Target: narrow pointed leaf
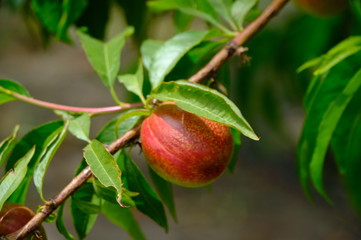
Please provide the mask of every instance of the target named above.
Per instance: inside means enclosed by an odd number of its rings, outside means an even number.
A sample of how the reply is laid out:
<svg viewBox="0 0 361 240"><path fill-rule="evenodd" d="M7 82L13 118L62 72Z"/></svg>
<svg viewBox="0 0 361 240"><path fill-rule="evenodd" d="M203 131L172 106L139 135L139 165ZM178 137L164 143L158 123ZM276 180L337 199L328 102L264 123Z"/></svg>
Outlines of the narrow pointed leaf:
<svg viewBox="0 0 361 240"><path fill-rule="evenodd" d="M0 209L1 209L4 203L11 195L17 188L23 180L27 172L28 168L28 164L33 156L35 151L35 147L32 147L23 157L18 160L13 169L9 170L5 175L0 181Z"/></svg>
<svg viewBox="0 0 361 240"><path fill-rule="evenodd" d="M239 28L242 29L247 15L250 10L255 6L258 1L259 0L236 0L233 4L231 9L231 13L233 20L234 18Z"/></svg>
<svg viewBox="0 0 361 240"><path fill-rule="evenodd" d="M75 240L74 236L68 231L64 223L63 214L64 208L64 204L61 204L57 213L56 225L59 232L60 233L61 233L66 240Z"/></svg>
<svg viewBox="0 0 361 240"><path fill-rule="evenodd" d="M157 195L149 184L140 170L130 158L125 154L121 152L117 161L123 173L123 181L126 189L128 189L133 192L137 192L140 194L132 198L136 204L136 208L146 215L152 219L167 231L168 229L168 225L166 216L164 208L162 203Z"/></svg>
<svg viewBox="0 0 361 240"><path fill-rule="evenodd" d="M157 174L149 167L148 169L153 183L162 201L167 207L171 215L175 221L177 221L177 217L175 204L173 192L173 185L169 182L165 180L162 178Z"/></svg>
<svg viewBox="0 0 361 240"><path fill-rule="evenodd" d="M84 156L93 173L102 184L107 187L114 187L117 191L117 198L120 204L121 197L122 191L121 172L112 155L107 151L102 143L97 140L93 140L84 150Z"/></svg>
<svg viewBox="0 0 361 240"><path fill-rule="evenodd" d="M126 37L130 36L134 31L132 27L128 27L121 33L109 41L105 43L101 41L91 37L81 31L77 32L79 39L90 63L97 73L103 82L108 88L112 88L117 75L119 71L120 63L120 58L121 52L124 46Z"/></svg>
<svg viewBox="0 0 361 240"><path fill-rule="evenodd" d="M6 172L13 167L17 160L23 156L35 145L36 149L34 155L30 161L28 165L28 170L24 180L18 188L12 195L10 198L12 202L24 204L30 182L31 182L35 168L39 162L40 156L49 145L54 136L61 132L63 128L63 121L56 121L52 122L46 123L35 128L28 133L22 138L18 142L15 146L11 154L8 159L6 166Z"/></svg>
<svg viewBox="0 0 361 240"><path fill-rule="evenodd" d="M235 22L232 16L231 12L232 0L208 0L208 1L213 8L215 12L225 20L233 29L234 30L238 30L237 24Z"/></svg>
<svg viewBox="0 0 361 240"><path fill-rule="evenodd" d="M44 149L39 158L39 163L36 167L34 173L34 183L42 200L45 202L46 201L43 195L43 185L46 172L47 171L53 157L62 143L66 135L67 127L64 127L61 132L55 135L44 148Z"/></svg>
<svg viewBox="0 0 361 240"><path fill-rule="evenodd" d="M19 128L18 124L14 129L11 135L7 138L3 140L0 144L0 168L8 156L11 152L15 144L16 137L19 129Z"/></svg>
<svg viewBox="0 0 361 240"><path fill-rule="evenodd" d="M163 44L163 42L155 40L149 39L148 39L144 41L143 42L141 46L141 54L144 66L147 70L149 70L155 54L158 50Z"/></svg>
<svg viewBox="0 0 361 240"><path fill-rule="evenodd" d="M153 89L160 85L163 81L165 77L174 67L181 58L183 56L192 48L200 43L204 38L208 32L206 31L187 31L189 32L180 33L164 43L157 51L154 55L153 60L150 66L149 73L150 71L150 79Z"/></svg>
<svg viewBox="0 0 361 240"><path fill-rule="evenodd" d="M10 90L11 92L15 92L21 94L21 95L30 96L29 92L24 88L21 84L11 80L4 79L0 79L0 104L16 100L16 98L10 95L6 90Z"/></svg>
<svg viewBox="0 0 361 240"><path fill-rule="evenodd" d="M113 204L107 201L103 201L101 209L102 209L102 213L113 223L118 226L119 226L125 230L133 240L146 240L146 239L136 219L129 208L124 208L116 204Z"/></svg>
<svg viewBox="0 0 361 240"><path fill-rule="evenodd" d="M227 125L236 129L246 136L257 141L259 139L254 132L249 124L244 118L240 111L234 103L225 96L217 91L198 84L193 84L186 81L177 81L175 82L170 82L164 83L152 92L152 97L165 101L173 101L181 108L187 111L208 119Z"/></svg>

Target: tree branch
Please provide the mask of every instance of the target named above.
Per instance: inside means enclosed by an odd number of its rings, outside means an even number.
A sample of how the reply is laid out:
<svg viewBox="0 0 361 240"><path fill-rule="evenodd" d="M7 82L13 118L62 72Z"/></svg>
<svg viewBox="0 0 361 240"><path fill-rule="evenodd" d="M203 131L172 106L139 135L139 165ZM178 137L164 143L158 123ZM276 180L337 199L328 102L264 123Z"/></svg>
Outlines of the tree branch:
<svg viewBox="0 0 361 240"><path fill-rule="evenodd" d="M229 58L234 55L237 50L237 48L241 46L263 27L289 0L274 0L263 12L256 20L251 23L228 44L214 56L208 64L187 80L194 83L198 83L218 70L221 65ZM17 232L14 239L22 239L37 228L50 214L82 185L92 176L92 173L89 166L88 166L79 174L56 196L51 200L45 203L41 211L34 216L24 227ZM130 142L134 138L139 136L140 129L140 125L137 125L136 127L129 131L110 145L107 149L109 153L113 154Z"/></svg>
<svg viewBox="0 0 361 240"><path fill-rule="evenodd" d="M257 19L252 22L241 32L234 38L210 60L210 62L201 69L187 80L194 83L199 83L208 77L213 75L222 65L225 61L231 57L237 52L237 48L241 46L266 25L272 17L278 13L279 11L289 0L274 0L262 13Z"/></svg>

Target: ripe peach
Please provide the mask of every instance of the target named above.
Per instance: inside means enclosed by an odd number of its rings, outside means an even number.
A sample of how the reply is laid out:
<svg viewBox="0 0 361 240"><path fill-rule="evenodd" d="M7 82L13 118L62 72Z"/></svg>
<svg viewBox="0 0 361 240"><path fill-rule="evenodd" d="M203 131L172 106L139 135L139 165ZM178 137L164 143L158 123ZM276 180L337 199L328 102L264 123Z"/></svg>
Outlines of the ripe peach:
<svg viewBox="0 0 361 240"><path fill-rule="evenodd" d="M212 182L220 176L226 169L232 155L233 141L229 127L219 123L211 121L180 109L174 103L164 103L157 107L153 113L143 121L141 129L141 141L144 154L147 161L151 168L163 178L175 184L187 187L198 187L203 186Z"/></svg>

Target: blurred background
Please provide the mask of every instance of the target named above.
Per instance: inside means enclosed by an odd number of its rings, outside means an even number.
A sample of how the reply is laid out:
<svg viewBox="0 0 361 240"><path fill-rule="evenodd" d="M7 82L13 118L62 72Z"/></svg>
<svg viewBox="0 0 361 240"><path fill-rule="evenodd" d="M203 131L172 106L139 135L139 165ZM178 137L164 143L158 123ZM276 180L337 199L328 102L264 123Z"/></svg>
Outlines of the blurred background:
<svg viewBox="0 0 361 240"><path fill-rule="evenodd" d="M192 189L174 187L178 218L177 224L169 217L170 227L168 234L143 215L135 213L148 239L165 240L198 239L219 240L361 240L360 219L349 204L342 182L338 176L330 155L326 165L325 178L326 188L335 204L329 204L316 194L312 202L303 193L297 178L296 157L296 147L303 120L302 98L310 78L309 73L296 74L296 69L304 62L325 52L349 32L347 14L331 19L318 19L303 14L290 3L266 28L246 44L250 61L247 65L240 65L240 59L234 58L221 69L218 77L230 79L227 84L231 86L230 96L238 105L261 139L258 143L244 138L239 154L239 159L234 173L226 173L209 188ZM75 36L72 45L54 41L45 47L38 36L30 31L21 16L4 7L0 7L0 78L15 80L24 85L34 98L62 104L89 107L98 107L114 105L110 95L90 66ZM84 143L69 135L54 158L46 177L44 189L46 197L54 196L72 179L75 169L81 161ZM0 139L7 137L17 123L21 125L20 136L36 126L58 118L52 112L19 102L12 102L0 106ZM173 24L172 13L151 15L145 34L147 38L166 40L177 31ZM87 239L130 239L125 232L100 216ZM122 55L121 72L126 72L133 68L138 54L138 42L134 39L128 41ZM112 36L121 31L126 24L123 8L114 8L110 13L110 23L107 29L107 35ZM92 121L92 137L96 134L113 116L97 116ZM42 203L33 187L26 203L34 210ZM49 239L63 239L53 223L44 223ZM132 155L139 166L145 167L141 152L137 147ZM66 211L66 226L73 230L70 214ZM204 28L204 23L196 20L193 24L194 29ZM120 95L125 100L129 97L119 88Z"/></svg>

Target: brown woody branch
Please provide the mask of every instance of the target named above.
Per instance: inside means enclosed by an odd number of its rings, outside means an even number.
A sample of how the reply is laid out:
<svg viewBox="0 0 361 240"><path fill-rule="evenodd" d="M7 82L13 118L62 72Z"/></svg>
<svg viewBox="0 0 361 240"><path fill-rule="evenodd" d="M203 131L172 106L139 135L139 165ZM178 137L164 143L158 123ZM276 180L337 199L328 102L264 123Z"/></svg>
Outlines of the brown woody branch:
<svg viewBox="0 0 361 240"><path fill-rule="evenodd" d="M244 44L248 40L256 33L261 30L263 26L267 24L272 17L290 0L274 0L263 12L256 20L251 23L228 44L213 57L207 65L206 65L187 80L194 83L199 83L206 78L214 74L225 61L236 53L238 48ZM16 233L15 237L10 239L22 239L33 231L54 211L70 196L92 176L92 173L89 166L88 166L79 174L56 196L51 200L45 203L41 211L34 216L25 226ZM131 142L132 139L139 136L140 126L138 125L110 145L107 149L111 154L113 154L126 145Z"/></svg>
<svg viewBox="0 0 361 240"><path fill-rule="evenodd" d="M234 38L222 49L211 59L209 63L188 79L188 81L195 83L200 83L205 79L212 76L216 72L225 61L234 55L237 51L237 49L250 39L254 35L264 27L274 15L276 15L279 11L289 0L274 0L262 13L257 19L252 22L241 32Z"/></svg>

